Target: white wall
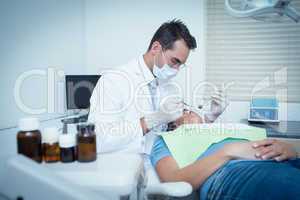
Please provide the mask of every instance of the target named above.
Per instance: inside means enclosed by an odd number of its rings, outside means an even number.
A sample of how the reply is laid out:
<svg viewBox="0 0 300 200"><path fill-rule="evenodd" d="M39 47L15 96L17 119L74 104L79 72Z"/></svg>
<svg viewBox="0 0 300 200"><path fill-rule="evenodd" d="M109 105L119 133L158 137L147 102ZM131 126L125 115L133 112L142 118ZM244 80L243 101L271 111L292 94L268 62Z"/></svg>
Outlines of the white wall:
<svg viewBox="0 0 300 200"><path fill-rule="evenodd" d="M0 70L1 77L0 81L1 87L1 105L0 128L2 128L15 125L20 117L27 115L16 104L14 97L14 86L17 79L23 72L34 69L46 70L50 66L64 71L70 74L84 72L84 54L85 50L84 43L84 8L82 0L28 0L24 1L16 0L1 1L0 12L0 26L1 30L0 45ZM22 91L21 95L24 103L28 106L35 108L47 107L49 100L58 97L51 95L49 99L47 97L47 76L34 76L25 80L22 86ZM62 99L56 100L55 109L51 108L50 112L56 112L64 106ZM60 76L55 75L56 79L54 85L57 85ZM41 118L45 118L52 113L41 116Z"/></svg>

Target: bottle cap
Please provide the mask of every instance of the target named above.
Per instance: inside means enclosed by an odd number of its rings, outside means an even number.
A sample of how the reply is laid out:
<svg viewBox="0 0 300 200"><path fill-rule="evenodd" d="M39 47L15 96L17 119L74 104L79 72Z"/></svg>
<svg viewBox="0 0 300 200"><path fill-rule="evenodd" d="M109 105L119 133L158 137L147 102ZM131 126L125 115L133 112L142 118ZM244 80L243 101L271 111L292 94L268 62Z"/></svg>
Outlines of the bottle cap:
<svg viewBox="0 0 300 200"><path fill-rule="evenodd" d="M67 148L76 146L76 135L74 134L61 134L59 137L59 146L63 148Z"/></svg>
<svg viewBox="0 0 300 200"><path fill-rule="evenodd" d="M43 143L47 143L51 144L56 143L59 141L59 132L57 128L55 127L47 127L47 129L46 127L42 133L42 139Z"/></svg>
<svg viewBox="0 0 300 200"><path fill-rule="evenodd" d="M79 133L83 133L82 134L87 132L87 126L88 124L84 122L82 123L78 123L77 126L77 130Z"/></svg>
<svg viewBox="0 0 300 200"><path fill-rule="evenodd" d="M91 123L89 125L88 123L88 128L89 132L94 132L95 128L95 125Z"/></svg>
<svg viewBox="0 0 300 200"><path fill-rule="evenodd" d="M19 121L18 126L21 131L29 131L38 130L39 128L39 122L38 118L29 117L27 118L21 118Z"/></svg>

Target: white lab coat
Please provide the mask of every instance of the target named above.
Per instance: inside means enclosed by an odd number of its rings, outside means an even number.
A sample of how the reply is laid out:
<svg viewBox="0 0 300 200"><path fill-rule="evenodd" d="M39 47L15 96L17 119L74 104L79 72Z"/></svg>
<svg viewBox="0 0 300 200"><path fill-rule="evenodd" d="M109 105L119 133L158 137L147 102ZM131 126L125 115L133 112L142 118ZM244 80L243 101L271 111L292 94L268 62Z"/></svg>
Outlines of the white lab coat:
<svg viewBox="0 0 300 200"><path fill-rule="evenodd" d="M97 146L97 152L107 152L118 151L150 154L153 143L157 136L152 132L143 137L143 132L140 123L140 118L144 117L146 113L154 111L149 88L149 83L155 79L152 73L146 65L142 55L139 58L132 61L125 65L103 73L94 90L90 100L90 111L88 121L96 124ZM172 84L160 84L158 88L160 96L160 99L174 92Z"/></svg>

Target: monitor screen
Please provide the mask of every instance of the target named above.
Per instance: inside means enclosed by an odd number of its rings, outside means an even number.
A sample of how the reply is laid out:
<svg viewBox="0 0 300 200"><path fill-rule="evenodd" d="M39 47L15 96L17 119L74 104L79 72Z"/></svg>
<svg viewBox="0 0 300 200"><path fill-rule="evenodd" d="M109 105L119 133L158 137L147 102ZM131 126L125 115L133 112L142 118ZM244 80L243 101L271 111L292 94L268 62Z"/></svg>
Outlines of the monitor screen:
<svg viewBox="0 0 300 200"><path fill-rule="evenodd" d="M92 94L93 90L97 83L97 82L100 77L100 75L66 75L65 79L66 83L66 98L67 108L68 110L73 109L88 109L90 105L90 98Z"/></svg>

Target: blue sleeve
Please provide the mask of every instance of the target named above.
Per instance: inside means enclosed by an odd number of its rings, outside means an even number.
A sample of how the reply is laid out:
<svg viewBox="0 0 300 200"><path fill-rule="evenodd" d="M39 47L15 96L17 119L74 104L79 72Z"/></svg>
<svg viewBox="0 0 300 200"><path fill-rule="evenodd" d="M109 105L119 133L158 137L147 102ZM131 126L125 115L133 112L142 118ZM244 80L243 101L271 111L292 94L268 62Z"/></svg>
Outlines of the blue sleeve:
<svg viewBox="0 0 300 200"><path fill-rule="evenodd" d="M152 150L150 155L150 159L153 166L156 167L158 161L165 157L170 156L172 156L166 144L161 136L159 136L155 141L153 145Z"/></svg>

